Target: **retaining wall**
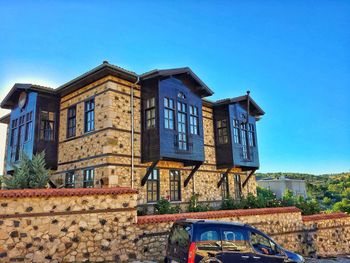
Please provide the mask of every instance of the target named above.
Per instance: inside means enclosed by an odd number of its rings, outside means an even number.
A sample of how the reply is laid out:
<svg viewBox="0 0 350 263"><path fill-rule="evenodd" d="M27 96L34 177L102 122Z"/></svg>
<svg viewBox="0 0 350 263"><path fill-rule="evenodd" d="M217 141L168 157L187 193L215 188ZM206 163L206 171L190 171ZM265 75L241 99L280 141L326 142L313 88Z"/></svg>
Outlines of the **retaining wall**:
<svg viewBox="0 0 350 263"><path fill-rule="evenodd" d="M255 209L176 214L170 215L138 216L136 212L137 200L137 191L127 188L96 188L92 189L56 189L34 190L0 190L0 262L82 262L86 261L95 262L129 262L135 260L162 260L164 257L166 240L171 226L174 221L185 218L194 218L244 222L255 226L268 234L284 247L305 255L318 256L332 256L344 254L350 254L350 216L343 213L325 215L301 216L300 210L294 207Z"/></svg>

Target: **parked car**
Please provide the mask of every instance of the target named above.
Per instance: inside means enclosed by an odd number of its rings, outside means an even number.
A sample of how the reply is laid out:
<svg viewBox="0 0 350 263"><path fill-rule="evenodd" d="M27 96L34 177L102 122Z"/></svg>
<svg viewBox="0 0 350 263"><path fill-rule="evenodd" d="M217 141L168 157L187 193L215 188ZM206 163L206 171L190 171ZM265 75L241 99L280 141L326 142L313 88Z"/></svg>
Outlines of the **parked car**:
<svg viewBox="0 0 350 263"><path fill-rule="evenodd" d="M300 263L305 262L302 256L284 249L274 241L267 235L253 227L247 224L205 220L181 220L174 223L169 235L167 246L165 263L218 263L237 262L252 263L270 263L289 262Z"/></svg>

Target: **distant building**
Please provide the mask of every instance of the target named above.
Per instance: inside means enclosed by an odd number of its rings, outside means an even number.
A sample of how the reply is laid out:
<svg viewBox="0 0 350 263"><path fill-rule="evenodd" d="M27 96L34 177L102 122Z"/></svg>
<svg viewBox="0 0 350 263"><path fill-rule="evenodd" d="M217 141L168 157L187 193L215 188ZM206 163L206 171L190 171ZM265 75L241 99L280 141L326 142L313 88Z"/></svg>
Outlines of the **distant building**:
<svg viewBox="0 0 350 263"><path fill-rule="evenodd" d="M258 180L257 183L259 186L270 190L274 193L275 193L277 198L281 198L287 189L291 190L295 196L303 196L305 199L307 196L305 180L295 179L290 179L283 176L282 177L275 179L268 178L266 179Z"/></svg>

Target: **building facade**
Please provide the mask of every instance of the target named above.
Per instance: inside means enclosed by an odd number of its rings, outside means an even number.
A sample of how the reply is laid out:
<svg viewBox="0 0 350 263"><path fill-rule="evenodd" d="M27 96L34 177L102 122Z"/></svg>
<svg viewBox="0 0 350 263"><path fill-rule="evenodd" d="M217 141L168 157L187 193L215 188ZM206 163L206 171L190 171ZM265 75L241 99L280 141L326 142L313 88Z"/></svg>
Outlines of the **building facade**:
<svg viewBox="0 0 350 263"><path fill-rule="evenodd" d="M288 190L292 191L294 196L301 196L305 198L307 198L307 193L306 184L305 180L297 179L291 179L287 178L284 176L281 177L276 179L269 179L269 178L258 180L257 183L259 186L270 190L275 194L278 199L282 198L285 192Z"/></svg>
<svg viewBox="0 0 350 263"><path fill-rule="evenodd" d="M13 173L13 168L19 160L21 150L29 156L45 150L48 167L52 170L51 187L103 187L122 186L131 187L138 190L138 203L140 207L155 203L161 198L166 198L177 204L187 204L194 193L199 194L199 200L215 204L230 195L238 199L249 192L256 193L254 171L259 168L256 122L265 113L248 94L240 97L212 102L205 99L214 93L188 68L182 68L166 70L154 70L141 75L104 62L103 64L55 89L29 84L16 84L1 103L1 107L12 110L10 114L0 118L0 122L8 124L8 132L5 157L5 171L9 174Z"/></svg>

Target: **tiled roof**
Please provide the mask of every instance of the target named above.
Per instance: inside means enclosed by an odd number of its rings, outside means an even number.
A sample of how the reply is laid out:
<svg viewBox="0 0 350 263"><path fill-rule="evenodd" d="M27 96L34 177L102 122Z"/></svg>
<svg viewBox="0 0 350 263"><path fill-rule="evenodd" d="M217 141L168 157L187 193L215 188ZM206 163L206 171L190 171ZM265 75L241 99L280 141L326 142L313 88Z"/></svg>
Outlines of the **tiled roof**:
<svg viewBox="0 0 350 263"><path fill-rule="evenodd" d="M341 218L350 217L350 215L345 213L339 212L339 213L321 214L312 215L308 216L304 216L302 217L303 221L307 222L310 221L329 220L332 219L337 219Z"/></svg>
<svg viewBox="0 0 350 263"><path fill-rule="evenodd" d="M138 217L138 224L158 223L165 222L170 222L183 219L205 219L222 218L243 216L272 214L287 213L300 212L300 209L293 207L282 207L278 208L268 208L252 209L230 210L210 211L206 212L186 213L174 214L158 215L142 216Z"/></svg>
<svg viewBox="0 0 350 263"><path fill-rule="evenodd" d="M130 188L122 187L117 187L113 188L80 188L66 189L68 188L60 189L27 189L5 190L0 190L0 198L16 198L35 197L39 197L62 196L75 196L94 195L98 195L121 194L127 194L138 193L138 191Z"/></svg>

